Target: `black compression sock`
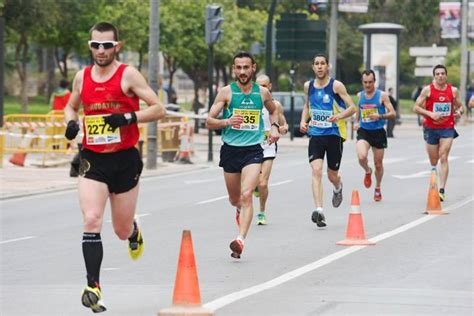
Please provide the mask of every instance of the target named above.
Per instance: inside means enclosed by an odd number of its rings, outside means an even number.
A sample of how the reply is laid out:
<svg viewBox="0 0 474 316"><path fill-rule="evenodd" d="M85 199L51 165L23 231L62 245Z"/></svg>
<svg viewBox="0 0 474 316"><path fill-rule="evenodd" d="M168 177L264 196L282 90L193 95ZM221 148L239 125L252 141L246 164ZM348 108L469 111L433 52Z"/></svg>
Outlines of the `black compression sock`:
<svg viewBox="0 0 474 316"><path fill-rule="evenodd" d="M135 242L137 241L138 233L138 227L136 221L133 222L134 229L133 227L133 231L131 235L128 239L130 242Z"/></svg>
<svg viewBox="0 0 474 316"><path fill-rule="evenodd" d="M100 268L103 257L103 248L100 233L90 233L84 232L83 234L82 247L84 259L86 267L87 275L88 287L99 287Z"/></svg>

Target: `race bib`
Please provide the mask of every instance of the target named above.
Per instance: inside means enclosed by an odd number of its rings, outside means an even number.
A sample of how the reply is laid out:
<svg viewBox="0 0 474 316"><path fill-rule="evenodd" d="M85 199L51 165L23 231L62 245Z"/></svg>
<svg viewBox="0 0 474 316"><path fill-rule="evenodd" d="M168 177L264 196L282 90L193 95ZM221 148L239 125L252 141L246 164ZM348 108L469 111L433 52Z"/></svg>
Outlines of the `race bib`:
<svg viewBox="0 0 474 316"><path fill-rule="evenodd" d="M261 114L260 110L235 109L233 109L233 116L242 116L243 122L239 125L234 125L233 124L232 129L240 130L253 131L257 131L259 130L260 122L260 114Z"/></svg>
<svg viewBox="0 0 474 316"><path fill-rule="evenodd" d="M120 128L117 128L114 133L110 126L104 122L104 115L94 115L90 116L85 116L85 125L86 143L89 145L101 145L114 143L118 143L121 141L120 134Z"/></svg>
<svg viewBox="0 0 474 316"><path fill-rule="evenodd" d="M329 117L331 117L333 113L331 110L312 110L311 113L311 118L310 125L315 127L324 128L331 128L333 123L328 121Z"/></svg>
<svg viewBox="0 0 474 316"><path fill-rule="evenodd" d="M435 113L439 113L443 117L449 116L451 113L451 103L445 102L434 102L433 107L433 112Z"/></svg>
<svg viewBox="0 0 474 316"><path fill-rule="evenodd" d="M375 107L369 107L367 108L362 108L361 111L361 122L362 122L366 123L376 121L370 118L370 114L377 114L378 112L377 108Z"/></svg>

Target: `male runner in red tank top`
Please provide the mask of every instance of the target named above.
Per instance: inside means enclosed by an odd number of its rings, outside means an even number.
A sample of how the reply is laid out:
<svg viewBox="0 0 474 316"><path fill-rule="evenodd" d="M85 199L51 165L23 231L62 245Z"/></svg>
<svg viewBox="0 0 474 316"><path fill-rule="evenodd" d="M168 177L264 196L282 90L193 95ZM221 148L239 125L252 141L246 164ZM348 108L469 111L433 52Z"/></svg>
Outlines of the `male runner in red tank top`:
<svg viewBox="0 0 474 316"><path fill-rule="evenodd" d="M439 196L441 201L445 201L445 188L449 171L448 158L453 141L458 135L454 128L455 118L461 117L463 113L463 106L459 99L458 89L447 83L447 70L445 66L441 65L436 65L433 69L433 82L428 86L424 87L416 101L413 110L416 113L424 116L424 138L426 142L426 147L431 165L433 171L437 171L438 160L440 164L439 170L440 182Z"/></svg>
<svg viewBox="0 0 474 316"><path fill-rule="evenodd" d="M139 133L137 123L155 121L165 116L165 109L138 70L117 61L116 56L121 48L116 27L106 22L95 24L90 31L89 47L95 63L78 72L74 78L72 95L65 109L65 119L67 126L65 136L70 140L74 139L79 131L78 115L79 105L83 104L84 117L82 123L84 134L80 156L79 179L79 199L83 215L84 229L82 246L87 275L87 285L82 293L82 304L96 312L102 312L106 310L102 297L99 280L100 269L103 253L101 233L107 199L110 199L112 221L115 233L122 240L128 240L129 254L134 261L141 256L143 249L143 239L141 231L134 219L139 188L138 184L143 165L138 151L135 147L139 137ZM145 101L149 107L140 110L139 99Z"/></svg>

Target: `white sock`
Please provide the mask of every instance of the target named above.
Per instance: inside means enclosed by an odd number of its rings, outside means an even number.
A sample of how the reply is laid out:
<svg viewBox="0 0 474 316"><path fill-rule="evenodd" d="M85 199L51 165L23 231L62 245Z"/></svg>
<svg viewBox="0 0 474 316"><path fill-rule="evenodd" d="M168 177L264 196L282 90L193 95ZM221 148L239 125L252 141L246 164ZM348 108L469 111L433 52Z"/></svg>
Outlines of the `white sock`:
<svg viewBox="0 0 474 316"><path fill-rule="evenodd" d="M342 185L341 184L339 188L334 188L334 192L336 193L340 193L342 189Z"/></svg>
<svg viewBox="0 0 474 316"><path fill-rule="evenodd" d="M244 237L242 235L238 235L236 239L241 241L243 244L244 240Z"/></svg>
<svg viewBox="0 0 474 316"><path fill-rule="evenodd" d="M316 211L322 214L323 212L323 208L322 207L318 207L317 206Z"/></svg>

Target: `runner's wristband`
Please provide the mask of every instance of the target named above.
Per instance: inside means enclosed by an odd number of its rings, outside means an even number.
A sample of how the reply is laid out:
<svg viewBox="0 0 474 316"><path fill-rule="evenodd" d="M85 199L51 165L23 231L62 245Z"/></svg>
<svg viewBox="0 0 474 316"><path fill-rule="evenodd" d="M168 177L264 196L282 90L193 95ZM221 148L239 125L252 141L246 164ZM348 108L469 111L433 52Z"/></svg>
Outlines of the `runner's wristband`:
<svg viewBox="0 0 474 316"><path fill-rule="evenodd" d="M121 126L128 125L132 124L137 122L137 117L135 113L136 112L129 112L127 113L115 113L104 117L104 122L111 126L113 130Z"/></svg>

